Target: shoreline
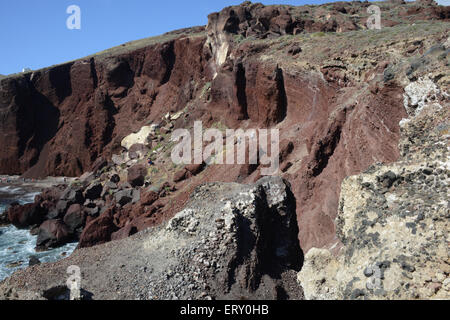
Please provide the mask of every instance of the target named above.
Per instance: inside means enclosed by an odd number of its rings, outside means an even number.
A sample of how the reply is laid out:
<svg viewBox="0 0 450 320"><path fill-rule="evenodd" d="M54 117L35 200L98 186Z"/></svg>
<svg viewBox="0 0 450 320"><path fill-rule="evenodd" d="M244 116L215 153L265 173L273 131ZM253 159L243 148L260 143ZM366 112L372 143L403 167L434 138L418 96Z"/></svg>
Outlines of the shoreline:
<svg viewBox="0 0 450 320"><path fill-rule="evenodd" d="M15 187L20 188L27 192L41 192L45 189L53 187L62 184L70 185L74 181L78 178L71 177L49 177L42 179L26 179L19 176L12 176L0 175L0 188L5 187Z"/></svg>
<svg viewBox="0 0 450 320"><path fill-rule="evenodd" d="M30 229L18 229L10 223L0 223L0 253L0 282L9 277L19 270L28 268L31 256L37 258L40 263L53 262L58 261L70 255L77 244L69 243L63 246L44 251L39 251L35 249L36 239L36 235L32 234ZM35 196L41 194L45 189L54 187L60 184L69 184L73 179L61 177L50 177L39 180L23 179L17 176L0 176L0 215L4 214L12 203L17 202L22 205L34 202ZM4 182L7 178L8 182Z"/></svg>

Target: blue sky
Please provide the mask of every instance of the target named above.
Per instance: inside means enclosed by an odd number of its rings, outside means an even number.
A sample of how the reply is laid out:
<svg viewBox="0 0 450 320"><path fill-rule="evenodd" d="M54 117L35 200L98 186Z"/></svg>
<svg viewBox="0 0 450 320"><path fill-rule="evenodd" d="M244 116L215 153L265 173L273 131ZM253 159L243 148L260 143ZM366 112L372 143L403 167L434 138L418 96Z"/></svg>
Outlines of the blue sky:
<svg viewBox="0 0 450 320"><path fill-rule="evenodd" d="M241 3L244 0L158 0L52 0L41 0L37 1L23 0L0 0L0 74L8 74L19 72L26 67L37 69L83 57L108 48L133 40L161 34L176 29L207 24L207 14L220 10L224 7ZM81 30L69 30L66 26L66 21L69 16L65 11L69 5L78 5L81 9ZM294 5L311 4L317 4L336 1L330 0L259 0L265 4L290 4ZM448 3L450 0L440 0Z"/></svg>

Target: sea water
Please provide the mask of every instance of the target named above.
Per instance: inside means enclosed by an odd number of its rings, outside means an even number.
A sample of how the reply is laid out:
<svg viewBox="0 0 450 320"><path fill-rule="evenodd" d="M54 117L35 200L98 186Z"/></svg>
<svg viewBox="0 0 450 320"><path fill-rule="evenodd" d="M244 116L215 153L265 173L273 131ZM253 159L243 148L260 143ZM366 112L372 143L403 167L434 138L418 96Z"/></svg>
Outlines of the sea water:
<svg viewBox="0 0 450 320"><path fill-rule="evenodd" d="M42 252L36 252L35 248L37 236L32 236L28 230L20 230L11 225L6 227L0 227L0 281L13 274L17 269L27 268L30 256L36 256L42 262L54 262L63 258L71 254L76 247L78 243L71 243L62 247ZM17 186L3 186L0 186L0 213L6 210L12 202L17 202L21 204L32 203L37 192L29 192Z"/></svg>

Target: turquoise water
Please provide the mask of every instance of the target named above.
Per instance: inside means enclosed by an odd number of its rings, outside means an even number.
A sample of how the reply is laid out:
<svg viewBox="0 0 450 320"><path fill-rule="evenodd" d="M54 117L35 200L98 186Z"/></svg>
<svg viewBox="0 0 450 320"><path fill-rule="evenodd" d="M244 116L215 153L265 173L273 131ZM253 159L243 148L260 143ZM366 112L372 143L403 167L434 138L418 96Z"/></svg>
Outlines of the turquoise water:
<svg viewBox="0 0 450 320"><path fill-rule="evenodd" d="M9 276L17 270L28 266L29 257L34 255L42 262L53 262L61 259L71 254L78 244L72 243L59 248L43 252L35 252L36 236L32 236L28 230L20 230L11 225L6 227L0 227L0 281ZM12 202L16 201L22 204L33 202L34 198L37 193L27 193L19 187L4 186L0 188L0 213L4 211Z"/></svg>

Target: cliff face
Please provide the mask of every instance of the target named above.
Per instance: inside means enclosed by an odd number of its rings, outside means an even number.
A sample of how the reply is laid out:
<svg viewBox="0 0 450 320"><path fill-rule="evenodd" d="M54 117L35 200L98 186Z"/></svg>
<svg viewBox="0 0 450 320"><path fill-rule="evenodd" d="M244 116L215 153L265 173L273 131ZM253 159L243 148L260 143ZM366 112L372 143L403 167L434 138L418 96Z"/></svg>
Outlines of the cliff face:
<svg viewBox="0 0 450 320"><path fill-rule="evenodd" d="M94 171L97 183L104 187L113 174L129 176L138 169L127 170L137 161L110 161L102 173L93 163L98 159L111 159L112 155L131 155L119 145L123 138L149 124L170 124L170 128L191 128L194 120L202 120L204 126L213 125L231 128L280 128L281 175L291 183L296 202L300 244L305 251L312 247L339 247L334 221L337 212L341 181L347 176L357 174L375 162L391 162L398 158L399 121L407 116L403 103L403 88L424 73L432 72L437 86L448 86L448 76L444 71L445 59L438 58L449 49L443 45L448 36L449 7L415 3L400 4L382 3L382 31L365 30L368 3L354 2L302 7L280 6L266 6L246 2L210 15L208 26L170 33L158 38L134 42L97 55L58 66L6 78L0 81L0 144L4 151L0 155L0 172L6 174L23 174L27 177L54 175L78 176L87 171ZM159 134L153 141L160 157L156 163L159 171L146 178L164 199L149 207L144 200L138 200L131 205L117 205L103 193L102 206L112 208L114 231L132 226L140 230L168 219L181 209L191 191L199 184L216 181L235 182L254 182L260 178L260 167L247 165L209 166L200 174L192 174L190 170L172 167L161 151L170 145L169 139ZM160 179L175 185L169 196L165 195ZM145 164L145 155L139 160Z"/></svg>
<svg viewBox="0 0 450 320"><path fill-rule="evenodd" d="M402 151L402 157L396 162L385 165L378 164L373 166L362 174L346 178L343 182L338 216L336 222L338 235L344 245L339 255L335 257L326 249L312 249L306 254L304 266L298 277L305 291L305 298L313 299L448 299L450 295L450 266L448 258L449 233L448 186L450 179L448 147L449 147L449 103L428 101L418 114L402 122L402 136L399 146ZM417 90L414 95L419 101L436 94L424 81L415 86Z"/></svg>
<svg viewBox="0 0 450 320"><path fill-rule="evenodd" d="M77 176L88 170L91 164L101 155L110 156L112 151L117 150L123 137L158 115L185 105L198 88L193 86L194 82L200 84L204 74L202 53L204 38L200 36L182 37L175 40L170 40L174 36L166 36L168 40L124 53L108 53L46 69L6 78L0 83L1 99L0 103L1 117L1 144L6 152L2 153L0 160L0 172L7 174L23 174L27 177L60 176ZM189 73L184 71L189 66Z"/></svg>

